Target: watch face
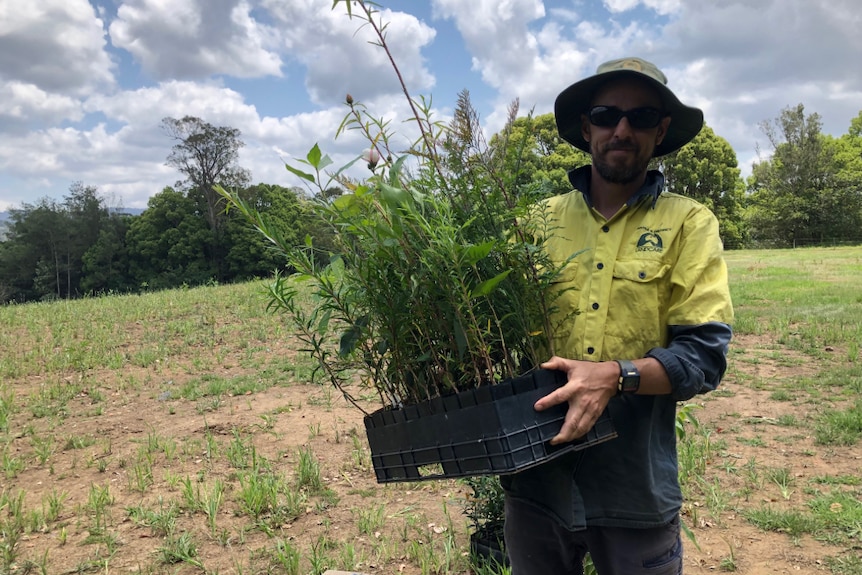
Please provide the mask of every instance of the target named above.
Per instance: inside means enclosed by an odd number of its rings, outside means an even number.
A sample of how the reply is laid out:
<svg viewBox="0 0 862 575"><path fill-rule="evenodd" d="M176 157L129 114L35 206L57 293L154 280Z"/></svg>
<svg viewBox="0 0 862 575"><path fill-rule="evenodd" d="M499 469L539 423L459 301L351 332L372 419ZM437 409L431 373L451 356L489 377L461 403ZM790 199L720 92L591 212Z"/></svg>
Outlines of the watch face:
<svg viewBox="0 0 862 575"><path fill-rule="evenodd" d="M639 376L635 375L636 376L630 376L624 377L621 386L623 392L633 392L639 390Z"/></svg>
<svg viewBox="0 0 862 575"><path fill-rule="evenodd" d="M618 392L623 393L633 393L639 391L640 375L635 365L629 361L621 360L617 362L620 366L620 375Z"/></svg>

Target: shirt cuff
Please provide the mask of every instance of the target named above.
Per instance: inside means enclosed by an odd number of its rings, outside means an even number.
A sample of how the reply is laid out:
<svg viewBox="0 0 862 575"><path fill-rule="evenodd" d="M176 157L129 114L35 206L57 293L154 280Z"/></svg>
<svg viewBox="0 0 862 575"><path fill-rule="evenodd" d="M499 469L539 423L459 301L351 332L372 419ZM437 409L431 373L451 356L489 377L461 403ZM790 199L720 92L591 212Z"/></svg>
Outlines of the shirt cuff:
<svg viewBox="0 0 862 575"><path fill-rule="evenodd" d="M672 389L672 395L678 402L690 399L696 395L714 390L718 385L727 368L726 356L729 343L732 336L732 331L729 325L719 322L711 322L693 326L670 326L670 341L666 348L654 348L647 352L646 357L652 357L661 363L667 373Z"/></svg>

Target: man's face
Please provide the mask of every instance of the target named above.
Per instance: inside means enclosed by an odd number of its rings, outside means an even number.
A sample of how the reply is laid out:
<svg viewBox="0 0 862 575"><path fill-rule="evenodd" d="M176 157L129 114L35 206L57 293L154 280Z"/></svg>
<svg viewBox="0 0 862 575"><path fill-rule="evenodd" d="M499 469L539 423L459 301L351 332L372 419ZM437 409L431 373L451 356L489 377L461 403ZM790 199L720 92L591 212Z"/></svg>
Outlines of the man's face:
<svg viewBox="0 0 862 575"><path fill-rule="evenodd" d="M625 184L631 183L642 177L646 171L656 145L660 143L666 134L671 118L665 116L655 128L639 129L633 128L628 118L622 117L615 126L605 127L595 126L585 114L582 118L582 129L585 140L589 142L593 164L599 175L608 183ZM662 110L662 105L658 93L647 84L634 79L627 78L613 81L601 87L593 99L592 106L601 106L614 107L624 111L645 107L650 107Z"/></svg>

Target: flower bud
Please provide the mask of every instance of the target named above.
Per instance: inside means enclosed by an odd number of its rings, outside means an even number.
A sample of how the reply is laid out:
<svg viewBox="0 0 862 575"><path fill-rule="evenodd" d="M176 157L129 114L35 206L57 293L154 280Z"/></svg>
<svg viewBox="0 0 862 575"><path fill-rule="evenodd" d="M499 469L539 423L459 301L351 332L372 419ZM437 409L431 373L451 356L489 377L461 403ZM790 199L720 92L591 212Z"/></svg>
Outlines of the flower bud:
<svg viewBox="0 0 862 575"><path fill-rule="evenodd" d="M346 103L349 105L353 105L354 101L352 95L348 93L347 92L346 99Z"/></svg>
<svg viewBox="0 0 862 575"><path fill-rule="evenodd" d="M363 152L362 159L367 162L369 170L373 170L376 166L380 159L380 153L373 147Z"/></svg>

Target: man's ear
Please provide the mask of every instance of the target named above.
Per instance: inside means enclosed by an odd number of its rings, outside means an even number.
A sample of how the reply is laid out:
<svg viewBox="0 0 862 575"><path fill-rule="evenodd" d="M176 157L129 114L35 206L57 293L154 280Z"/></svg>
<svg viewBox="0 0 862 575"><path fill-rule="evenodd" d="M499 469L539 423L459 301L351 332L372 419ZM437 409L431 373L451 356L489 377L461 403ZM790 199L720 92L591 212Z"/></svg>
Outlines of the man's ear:
<svg viewBox="0 0 862 575"><path fill-rule="evenodd" d="M666 135L668 130L669 125L671 121L671 116L667 116L663 118L658 127L655 144L657 146L662 142Z"/></svg>
<svg viewBox="0 0 862 575"><path fill-rule="evenodd" d="M591 133L590 132L590 127L591 125L588 118L585 114L581 114L581 124L582 136L584 140L588 143L590 142Z"/></svg>

